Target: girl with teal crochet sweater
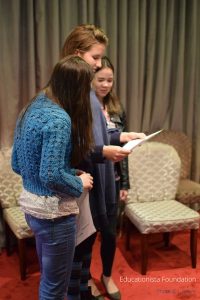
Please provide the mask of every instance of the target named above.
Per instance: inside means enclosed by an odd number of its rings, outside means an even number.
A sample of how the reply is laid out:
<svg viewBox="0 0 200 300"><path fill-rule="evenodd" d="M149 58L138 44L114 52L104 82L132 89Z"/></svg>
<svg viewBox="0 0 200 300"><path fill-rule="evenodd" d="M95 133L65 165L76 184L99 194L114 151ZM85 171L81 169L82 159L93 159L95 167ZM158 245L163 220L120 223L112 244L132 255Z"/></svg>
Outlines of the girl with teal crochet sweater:
<svg viewBox="0 0 200 300"><path fill-rule="evenodd" d="M93 147L92 132L92 116L89 97L92 74L90 66L81 58L77 56L69 56L58 62L55 67L47 87L34 97L30 104L23 110L18 120L15 132L12 157L12 167L15 172L22 176L23 182L23 190L19 201L22 209L25 213L26 220L35 235L37 251L41 272L39 300L64 300L70 276L75 246L76 224L76 216L78 212L78 207L75 198L80 196L85 189L91 189L93 185L93 179L90 174L75 170L73 167L83 160Z"/></svg>

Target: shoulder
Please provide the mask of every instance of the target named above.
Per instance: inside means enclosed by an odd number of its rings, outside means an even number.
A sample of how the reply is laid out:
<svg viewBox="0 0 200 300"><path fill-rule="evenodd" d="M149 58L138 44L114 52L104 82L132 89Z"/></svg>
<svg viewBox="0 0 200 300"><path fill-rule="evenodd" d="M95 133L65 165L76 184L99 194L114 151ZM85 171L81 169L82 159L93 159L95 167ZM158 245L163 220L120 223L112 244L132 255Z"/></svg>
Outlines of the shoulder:
<svg viewBox="0 0 200 300"><path fill-rule="evenodd" d="M46 123L44 127L43 126L43 131L57 131L64 132L71 129L71 120L69 116L65 113L60 112L56 111L56 112L54 111L49 118Z"/></svg>
<svg viewBox="0 0 200 300"><path fill-rule="evenodd" d="M57 104L53 102L47 97L42 93L37 96L35 101L32 106L32 112L34 116L39 116L40 119L43 123L45 128L56 127L67 127L71 126L71 119L67 112Z"/></svg>

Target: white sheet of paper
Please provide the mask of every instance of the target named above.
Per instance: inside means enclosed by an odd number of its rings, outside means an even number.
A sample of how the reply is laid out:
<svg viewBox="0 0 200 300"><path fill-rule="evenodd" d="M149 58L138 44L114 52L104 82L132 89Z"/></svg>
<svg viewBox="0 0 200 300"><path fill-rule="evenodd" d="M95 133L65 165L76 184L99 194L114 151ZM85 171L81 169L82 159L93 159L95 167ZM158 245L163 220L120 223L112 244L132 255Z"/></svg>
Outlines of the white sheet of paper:
<svg viewBox="0 0 200 300"><path fill-rule="evenodd" d="M83 241L95 232L96 232L96 229L93 223L93 221L90 209L89 198L89 194L86 190L77 200L77 204L79 208L79 215L77 215L77 226L76 241L76 245L80 244Z"/></svg>
<svg viewBox="0 0 200 300"><path fill-rule="evenodd" d="M160 130L149 135L148 135L143 139L135 139L128 142L122 147L127 150L132 150L137 146L147 141L156 135L163 131L163 130L164 129Z"/></svg>

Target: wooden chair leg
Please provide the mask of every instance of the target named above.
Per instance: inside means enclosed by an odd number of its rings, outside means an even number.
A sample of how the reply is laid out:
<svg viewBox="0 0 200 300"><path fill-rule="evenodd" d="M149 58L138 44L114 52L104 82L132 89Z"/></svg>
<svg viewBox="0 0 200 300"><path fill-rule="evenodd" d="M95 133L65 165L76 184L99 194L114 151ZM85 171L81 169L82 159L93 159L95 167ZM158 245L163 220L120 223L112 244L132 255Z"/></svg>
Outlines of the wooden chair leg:
<svg viewBox="0 0 200 300"><path fill-rule="evenodd" d="M24 239L18 239L18 244L19 258L20 270L20 274L21 280L25 280L26 278L26 240Z"/></svg>
<svg viewBox="0 0 200 300"><path fill-rule="evenodd" d="M142 275L146 275L148 260L148 235L146 234L141 234L141 273Z"/></svg>
<svg viewBox="0 0 200 300"><path fill-rule="evenodd" d="M3 218L3 210L1 206L1 203L0 206L0 255L2 251L2 249L5 245L5 240L6 242L5 237L5 226Z"/></svg>
<svg viewBox="0 0 200 300"><path fill-rule="evenodd" d="M5 222L5 240L6 252L8 256L10 256L12 251L11 250L11 241L10 243L12 232L8 224Z"/></svg>
<svg viewBox="0 0 200 300"><path fill-rule="evenodd" d="M125 226L126 230L125 228L126 233L126 237L125 242L126 250L130 250L130 232L131 228L130 230L131 224L129 223L131 223L129 219L124 215L125 221Z"/></svg>
<svg viewBox="0 0 200 300"><path fill-rule="evenodd" d="M170 239L170 232L164 232L163 234L163 238L165 247L169 247Z"/></svg>
<svg viewBox="0 0 200 300"><path fill-rule="evenodd" d="M196 264L197 250L197 229L191 229L190 238L190 248L191 256L192 268L196 268Z"/></svg>
<svg viewBox="0 0 200 300"><path fill-rule="evenodd" d="M119 209L118 222L119 230L118 235L120 239L123 236L124 228L125 223L124 225L125 211L124 213L125 207L125 202L120 200L119 203Z"/></svg>
<svg viewBox="0 0 200 300"><path fill-rule="evenodd" d="M118 236L120 239L123 235L124 225L124 212L122 212L119 217L119 229Z"/></svg>

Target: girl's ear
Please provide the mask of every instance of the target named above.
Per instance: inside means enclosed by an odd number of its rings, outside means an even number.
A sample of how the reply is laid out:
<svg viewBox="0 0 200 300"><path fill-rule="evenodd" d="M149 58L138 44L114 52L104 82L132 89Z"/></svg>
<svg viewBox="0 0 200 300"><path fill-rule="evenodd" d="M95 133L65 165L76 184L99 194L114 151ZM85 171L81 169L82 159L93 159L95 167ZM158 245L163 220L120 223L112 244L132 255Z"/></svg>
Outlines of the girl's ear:
<svg viewBox="0 0 200 300"><path fill-rule="evenodd" d="M80 50L78 49L76 49L74 54L78 56L80 56Z"/></svg>

